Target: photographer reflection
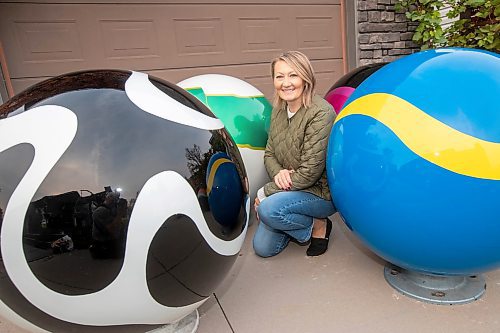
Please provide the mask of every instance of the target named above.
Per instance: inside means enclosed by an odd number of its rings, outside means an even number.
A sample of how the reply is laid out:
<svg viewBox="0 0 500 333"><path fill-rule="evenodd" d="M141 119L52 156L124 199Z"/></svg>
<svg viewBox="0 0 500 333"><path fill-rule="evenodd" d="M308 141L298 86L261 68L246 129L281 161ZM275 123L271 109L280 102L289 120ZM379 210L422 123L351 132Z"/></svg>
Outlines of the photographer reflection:
<svg viewBox="0 0 500 333"><path fill-rule="evenodd" d="M125 233L128 214L127 209L128 203L124 198L119 199L119 194L112 192L108 192L105 197L104 202L96 208L92 214L93 223L92 230L92 242L90 249L93 258L99 259L110 258L117 258L122 257L124 253Z"/></svg>

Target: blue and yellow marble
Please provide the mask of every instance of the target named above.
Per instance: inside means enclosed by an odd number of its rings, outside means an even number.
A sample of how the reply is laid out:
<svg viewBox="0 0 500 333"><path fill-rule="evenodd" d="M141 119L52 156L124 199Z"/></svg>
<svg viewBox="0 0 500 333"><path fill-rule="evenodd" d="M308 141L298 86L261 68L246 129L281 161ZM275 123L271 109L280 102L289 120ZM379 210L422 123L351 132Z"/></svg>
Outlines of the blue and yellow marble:
<svg viewBox="0 0 500 333"><path fill-rule="evenodd" d="M327 172L334 202L346 223L373 251L388 261L404 268L427 273L454 275L469 275L500 268L500 55L485 51L466 49L440 49L421 52L405 57L383 67L360 85L346 102L333 127L328 150Z"/></svg>

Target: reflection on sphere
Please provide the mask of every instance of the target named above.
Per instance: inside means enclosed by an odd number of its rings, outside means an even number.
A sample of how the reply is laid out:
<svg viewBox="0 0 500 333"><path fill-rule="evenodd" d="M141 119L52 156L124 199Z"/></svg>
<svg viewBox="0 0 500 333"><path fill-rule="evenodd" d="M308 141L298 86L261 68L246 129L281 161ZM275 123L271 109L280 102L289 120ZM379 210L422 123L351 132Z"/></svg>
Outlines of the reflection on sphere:
<svg viewBox="0 0 500 333"><path fill-rule="evenodd" d="M115 331L118 324L122 332L143 332L157 325L175 321L192 312L212 293L234 263L246 232L248 189L244 186L246 174L239 154L221 122L200 102L175 85L138 72L98 70L67 74L44 81L15 96L0 107L0 207L2 211L2 252L4 278L0 284L0 300L26 321L46 330L84 332L97 329L101 332ZM225 190L217 191L221 201L226 197L232 213L222 223L209 205L204 205L199 196L207 189L208 162L215 154L224 154L231 160L232 174Z"/></svg>

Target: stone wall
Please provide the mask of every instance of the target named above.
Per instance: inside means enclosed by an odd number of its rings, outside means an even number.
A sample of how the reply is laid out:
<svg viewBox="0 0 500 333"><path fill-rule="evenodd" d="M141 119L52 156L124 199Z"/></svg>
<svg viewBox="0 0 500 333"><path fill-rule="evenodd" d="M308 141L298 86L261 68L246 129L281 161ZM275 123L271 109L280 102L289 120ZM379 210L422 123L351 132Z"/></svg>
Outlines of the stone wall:
<svg viewBox="0 0 500 333"><path fill-rule="evenodd" d="M413 22L408 21L404 13L395 11L395 6L396 0L357 0L358 22L359 64L360 66L372 63L386 62L390 62L401 56L410 54L418 51L419 47L412 41L413 32L418 24Z"/></svg>

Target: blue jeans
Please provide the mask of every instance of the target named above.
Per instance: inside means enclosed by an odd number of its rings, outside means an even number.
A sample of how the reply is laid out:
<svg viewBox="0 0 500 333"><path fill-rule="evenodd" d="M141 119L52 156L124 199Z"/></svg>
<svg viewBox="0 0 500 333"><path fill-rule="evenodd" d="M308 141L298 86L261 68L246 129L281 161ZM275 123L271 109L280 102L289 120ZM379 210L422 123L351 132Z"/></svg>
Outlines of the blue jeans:
<svg viewBox="0 0 500 333"><path fill-rule="evenodd" d="M313 224L313 218L317 218L322 219L334 214L336 210L331 200L326 200L311 193L300 191L287 191L273 194L261 202L257 209L260 221L253 239L253 245L255 253L262 257L268 257L276 255L282 251L288 244L291 238L295 239L299 242L306 242L311 236Z"/></svg>

